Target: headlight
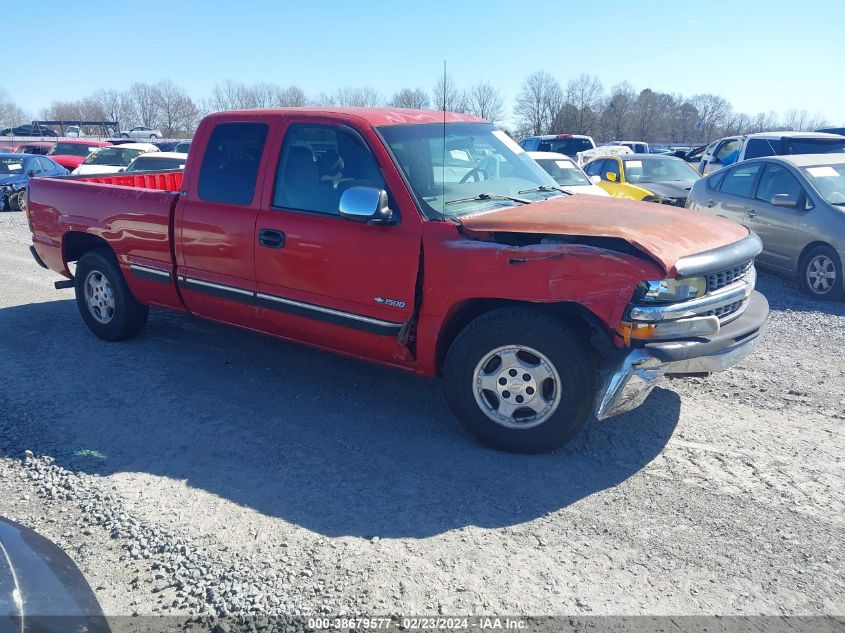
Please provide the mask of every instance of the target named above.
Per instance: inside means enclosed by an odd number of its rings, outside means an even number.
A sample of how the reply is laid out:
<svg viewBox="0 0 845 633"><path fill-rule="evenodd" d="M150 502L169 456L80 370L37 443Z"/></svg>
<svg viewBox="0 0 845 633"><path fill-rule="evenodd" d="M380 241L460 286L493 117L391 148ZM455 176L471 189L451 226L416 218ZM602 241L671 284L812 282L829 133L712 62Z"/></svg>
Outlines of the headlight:
<svg viewBox="0 0 845 633"><path fill-rule="evenodd" d="M637 298L644 301L653 302L676 302L696 298L705 294L708 287L706 277L692 277L683 279L667 279L656 281L643 282L638 286Z"/></svg>

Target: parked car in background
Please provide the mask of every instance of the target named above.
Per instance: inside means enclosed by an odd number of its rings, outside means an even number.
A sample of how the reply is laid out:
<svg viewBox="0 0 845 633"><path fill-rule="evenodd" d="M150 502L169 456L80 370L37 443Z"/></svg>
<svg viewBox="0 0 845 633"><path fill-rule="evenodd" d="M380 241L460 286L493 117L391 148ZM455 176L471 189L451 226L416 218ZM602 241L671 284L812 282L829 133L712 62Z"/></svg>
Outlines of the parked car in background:
<svg viewBox="0 0 845 633"><path fill-rule="evenodd" d="M64 137L71 138L81 138L86 136L79 126L70 126L65 129L64 133Z"/></svg>
<svg viewBox="0 0 845 633"><path fill-rule="evenodd" d="M547 152L527 152L529 156L537 162L557 183L564 190L574 194L586 194L602 196L610 195L596 184L600 179L596 176L592 179L570 158L562 154Z"/></svg>
<svg viewBox="0 0 845 633"><path fill-rule="evenodd" d="M44 156L15 153L2 153L0 157L0 210L8 210L17 211L21 209L27 185L31 177L46 177L64 175L68 174L68 170L50 159Z"/></svg>
<svg viewBox="0 0 845 633"><path fill-rule="evenodd" d="M176 144L173 150L175 152L188 153L191 145L191 139L186 141L181 141Z"/></svg>
<svg viewBox="0 0 845 633"><path fill-rule="evenodd" d="M567 155L571 158L576 158L578 153L587 150L594 149L596 145L592 137L584 135L562 134L556 135L547 135L526 137L520 142L520 146L527 151L553 152Z"/></svg>
<svg viewBox="0 0 845 633"><path fill-rule="evenodd" d="M149 143L127 143L99 148L92 151L72 173L75 175L100 174L121 172L137 157L143 154L159 151L157 147Z"/></svg>
<svg viewBox="0 0 845 633"><path fill-rule="evenodd" d="M54 146L56 142L48 141L33 141L18 144L15 150L16 153L20 153L42 155L46 155Z"/></svg>
<svg viewBox="0 0 845 633"><path fill-rule="evenodd" d="M750 134L743 137L739 150L738 162L754 158L779 155L813 154L845 152L845 137L837 134L833 134L813 132L775 132L771 133Z"/></svg>
<svg viewBox="0 0 845 633"><path fill-rule="evenodd" d="M178 169L182 171L185 167L187 153L165 152L155 152L157 153L143 154L138 156L126 167L125 172L146 171L161 171Z"/></svg>
<svg viewBox="0 0 845 633"><path fill-rule="evenodd" d="M148 139L153 138L162 138L163 135L159 129L155 129L143 126L137 126L128 130L120 131L119 135L124 138Z"/></svg>
<svg viewBox="0 0 845 633"><path fill-rule="evenodd" d="M19 143L14 143L0 142L0 153L8 153L15 152L19 146Z"/></svg>
<svg viewBox="0 0 845 633"><path fill-rule="evenodd" d="M692 210L726 218L744 225L758 234L763 244L763 249L756 261L775 270L795 276L806 293L818 298L842 298L844 289L843 264L845 260L845 154L804 154L752 159L709 175L695 184L688 198L687 207Z"/></svg>
<svg viewBox="0 0 845 633"><path fill-rule="evenodd" d="M173 151L177 143L173 141L154 141L154 144L158 147L161 152L169 152Z"/></svg>
<svg viewBox="0 0 845 633"><path fill-rule="evenodd" d="M585 172L590 176L597 176L601 178L600 186L613 196L683 207L686 202L688 193L700 175L684 161L675 157L646 154L625 154L627 155L601 157L590 161L585 167Z"/></svg>
<svg viewBox="0 0 845 633"><path fill-rule="evenodd" d="M627 147L633 151L631 152L645 154L650 153L649 144L643 141L612 141L604 145L618 145Z"/></svg>
<svg viewBox="0 0 845 633"><path fill-rule="evenodd" d="M185 171L32 180L27 205L35 261L73 282L81 318L94 334L111 342L138 335L147 321L150 305L177 310L433 377L441 376L447 400L464 426L491 447L518 452L545 452L566 443L594 416L601 420L639 406L663 375L725 370L752 352L768 314L767 301L754 288L753 259L761 249L759 239L739 224L682 210L614 199L562 194L555 181L506 134L488 122L465 114L387 109L293 108L216 113L201 120ZM484 157L469 172L462 165L479 155ZM726 271L747 271L728 280Z"/></svg>
<svg viewBox="0 0 845 633"><path fill-rule="evenodd" d="M635 153L631 149L626 146L620 145L614 146L604 146L580 152L577 153L576 160L577 164L582 167L592 160L597 157L626 155Z"/></svg>
<svg viewBox="0 0 845 633"><path fill-rule="evenodd" d="M835 134L845 136L845 127L832 127L830 128L825 128L817 130L817 132Z"/></svg>
<svg viewBox="0 0 845 633"><path fill-rule="evenodd" d="M666 148L659 148L649 147L648 153L659 155L674 155L674 151L670 149Z"/></svg>
<svg viewBox="0 0 845 633"><path fill-rule="evenodd" d="M111 143L98 141L86 140L63 140L56 143L47 154L54 161L66 168L72 171L78 167L90 153L100 147L105 147L111 145Z"/></svg>
<svg viewBox="0 0 845 633"><path fill-rule="evenodd" d="M699 174L706 175L721 168L723 165L722 161L727 157L738 151L743 136L733 136L723 138L713 142L706 147L702 153L698 168Z"/></svg>
<svg viewBox="0 0 845 633"><path fill-rule="evenodd" d="M54 129L41 125L26 124L12 128L5 128L0 131L0 136L33 137L59 137L58 133Z"/></svg>

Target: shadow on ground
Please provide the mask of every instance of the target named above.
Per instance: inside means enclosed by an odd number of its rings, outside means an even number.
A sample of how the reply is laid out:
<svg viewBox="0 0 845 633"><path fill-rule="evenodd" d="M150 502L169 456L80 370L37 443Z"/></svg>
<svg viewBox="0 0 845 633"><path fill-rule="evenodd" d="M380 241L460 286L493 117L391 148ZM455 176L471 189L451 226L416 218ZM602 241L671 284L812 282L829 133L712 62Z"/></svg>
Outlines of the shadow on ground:
<svg viewBox="0 0 845 633"><path fill-rule="evenodd" d="M498 527L522 523L567 506L595 492L615 486L643 468L661 451L678 423L680 404L677 394L659 388L639 410L602 423L595 422L564 450L545 456L515 456L484 449L461 431L444 402L437 382L170 313L153 312L144 334L129 342L112 344L99 341L83 326L72 301L64 300L0 309L0 453L20 457L24 449L55 456L60 466L91 473L144 472L176 479L229 500L329 536L425 537L468 525Z"/></svg>

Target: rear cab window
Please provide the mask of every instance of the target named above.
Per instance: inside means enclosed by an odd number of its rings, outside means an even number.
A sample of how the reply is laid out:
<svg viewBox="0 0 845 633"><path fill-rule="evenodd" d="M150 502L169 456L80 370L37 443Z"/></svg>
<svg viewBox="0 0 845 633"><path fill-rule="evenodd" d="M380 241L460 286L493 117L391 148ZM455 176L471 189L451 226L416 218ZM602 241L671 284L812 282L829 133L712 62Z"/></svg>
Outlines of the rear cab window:
<svg viewBox="0 0 845 633"><path fill-rule="evenodd" d="M252 203L263 150L268 132L268 124L258 122L227 122L217 124L211 134L203 158L198 181L198 197L203 201L237 205L248 205Z"/></svg>

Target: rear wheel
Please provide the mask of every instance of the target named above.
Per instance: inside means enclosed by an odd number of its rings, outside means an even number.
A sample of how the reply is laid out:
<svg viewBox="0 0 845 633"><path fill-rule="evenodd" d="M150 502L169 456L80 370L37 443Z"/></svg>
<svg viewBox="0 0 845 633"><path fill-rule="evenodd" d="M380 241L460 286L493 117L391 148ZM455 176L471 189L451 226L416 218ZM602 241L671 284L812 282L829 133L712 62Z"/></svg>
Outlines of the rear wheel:
<svg viewBox="0 0 845 633"><path fill-rule="evenodd" d="M811 249L803 256L799 269L800 284L805 293L816 298L837 299L843 297L843 282L842 263L836 252L830 246L820 245Z"/></svg>
<svg viewBox="0 0 845 633"><path fill-rule="evenodd" d="M590 416L596 388L596 371L593 357L565 323L541 311L528 308L503 308L486 313L472 322L460 333L449 350L443 372L446 398L462 425L487 445L500 450L524 453L537 453L550 451L563 445L584 428Z"/></svg>
<svg viewBox="0 0 845 633"><path fill-rule="evenodd" d="M120 135L122 136L120 137L128 139L130 134L124 133Z"/></svg>
<svg viewBox="0 0 845 633"><path fill-rule="evenodd" d="M11 211L18 211L22 210L22 206L21 202L25 195L25 191L23 190L8 196L8 204Z"/></svg>
<svg viewBox="0 0 845 633"><path fill-rule="evenodd" d="M115 341L129 338L140 332L145 325L148 317L148 307L137 302L127 285L115 257L109 249L101 248L89 252L83 255L78 262L75 274L75 291L78 308L85 323L93 333L104 340Z"/></svg>

